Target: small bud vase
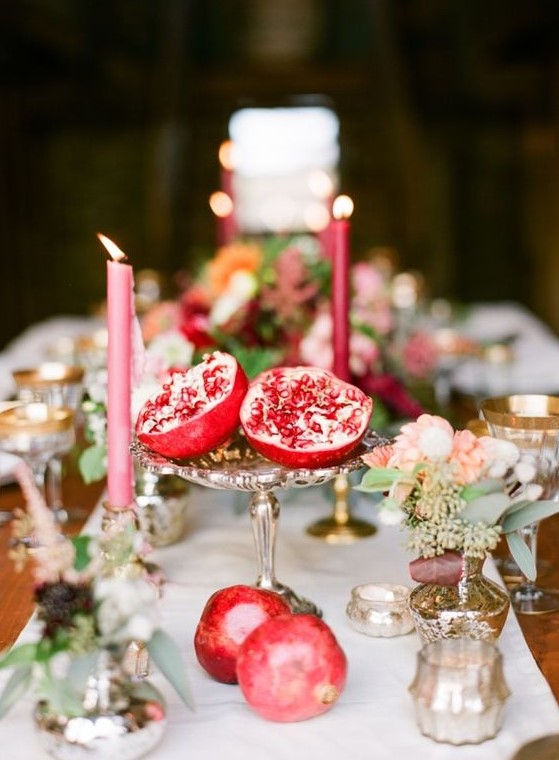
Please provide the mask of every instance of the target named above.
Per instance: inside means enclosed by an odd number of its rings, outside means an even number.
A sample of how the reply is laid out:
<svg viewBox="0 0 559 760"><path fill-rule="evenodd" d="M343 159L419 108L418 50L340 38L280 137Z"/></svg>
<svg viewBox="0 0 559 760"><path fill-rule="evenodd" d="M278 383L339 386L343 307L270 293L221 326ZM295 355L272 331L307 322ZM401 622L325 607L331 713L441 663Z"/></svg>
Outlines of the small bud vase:
<svg viewBox="0 0 559 760"><path fill-rule="evenodd" d="M101 650L96 665L88 677L81 702L83 708L80 715L66 715L56 711L50 703L44 700L37 704L34 715L35 726L40 744L47 753L57 760L135 760L146 755L160 742L166 727L166 711L163 697L147 680L134 680L125 670L120 652Z"/></svg>
<svg viewBox="0 0 559 760"><path fill-rule="evenodd" d="M463 556L462 561L462 576L456 585L420 584L412 590L409 600L410 611L418 634L423 644L446 638L462 638L486 640L492 642L498 638L505 624L510 605L510 600L505 590L484 576L482 571L484 559Z"/></svg>

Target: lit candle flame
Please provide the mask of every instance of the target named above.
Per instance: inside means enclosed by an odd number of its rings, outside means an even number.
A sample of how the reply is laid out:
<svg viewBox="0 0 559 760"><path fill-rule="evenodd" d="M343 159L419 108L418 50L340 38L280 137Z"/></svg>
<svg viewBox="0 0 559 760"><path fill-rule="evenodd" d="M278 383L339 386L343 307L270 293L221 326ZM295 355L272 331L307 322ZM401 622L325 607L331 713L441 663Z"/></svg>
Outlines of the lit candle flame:
<svg viewBox="0 0 559 760"><path fill-rule="evenodd" d="M352 215L354 207L352 199L346 195L339 195L334 201L332 211L333 217L338 220L347 219Z"/></svg>
<svg viewBox="0 0 559 760"><path fill-rule="evenodd" d="M233 171L237 164L237 151L234 143L230 140L225 140L220 146L218 153L218 158L221 165L226 171Z"/></svg>
<svg viewBox="0 0 559 760"><path fill-rule="evenodd" d="M229 195L226 193L221 191L217 191L210 196L209 203L211 209L216 216L220 218L224 218L230 216L233 212L234 207L233 202Z"/></svg>
<svg viewBox="0 0 559 760"><path fill-rule="evenodd" d="M114 261L122 261L127 259L126 254L112 241L107 237L101 233L97 233L97 237L106 249L113 260Z"/></svg>

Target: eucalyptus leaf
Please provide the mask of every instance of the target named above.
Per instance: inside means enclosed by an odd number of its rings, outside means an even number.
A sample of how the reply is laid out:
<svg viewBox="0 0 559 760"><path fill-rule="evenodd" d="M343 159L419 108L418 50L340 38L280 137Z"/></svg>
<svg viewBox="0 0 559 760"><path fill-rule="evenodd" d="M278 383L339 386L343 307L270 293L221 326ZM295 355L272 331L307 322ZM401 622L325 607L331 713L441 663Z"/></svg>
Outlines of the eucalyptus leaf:
<svg viewBox="0 0 559 760"><path fill-rule="evenodd" d="M355 486L356 490L376 492L389 490L395 481L402 477L402 472L396 469L384 468L370 468L364 475L359 485Z"/></svg>
<svg viewBox="0 0 559 760"><path fill-rule="evenodd" d="M82 656L72 658L67 673L67 677L72 689L75 693L83 693L87 680L95 666L99 656L99 651L94 651Z"/></svg>
<svg viewBox="0 0 559 760"><path fill-rule="evenodd" d="M66 679L56 678L49 674L42 682L42 688L43 694L48 700L55 711L69 717L77 717L85 714L85 709L81 700L78 695L74 690L71 683Z"/></svg>
<svg viewBox="0 0 559 760"><path fill-rule="evenodd" d="M178 647L165 631L158 629L147 644L148 650L154 661L163 674L171 684L184 703L192 710L194 710L194 703L189 684L187 680L183 662Z"/></svg>
<svg viewBox="0 0 559 760"><path fill-rule="evenodd" d="M484 480L466 485L462 490L460 495L465 501L470 502L486 494L497 492L502 492L503 488L503 483L501 480L494 478L489 478Z"/></svg>
<svg viewBox="0 0 559 760"><path fill-rule="evenodd" d="M534 581L537 576L536 564L534 558L525 542L517 532L513 532L506 535L507 542L511 555L525 577L530 581Z"/></svg>
<svg viewBox="0 0 559 760"><path fill-rule="evenodd" d="M100 480L106 475L106 457L107 453L106 446L102 445L93 445L84 450L79 457L78 466L83 479L87 485Z"/></svg>
<svg viewBox="0 0 559 760"><path fill-rule="evenodd" d="M514 510L511 514L506 516L503 525L503 532L508 533L523 528L534 522L538 521L559 512L559 502L547 500L541 500L527 503L524 507Z"/></svg>
<svg viewBox="0 0 559 760"><path fill-rule="evenodd" d="M0 718L4 717L16 701L28 690L31 685L33 676L32 663L26 663L12 673L8 681L0 698Z"/></svg>
<svg viewBox="0 0 559 760"><path fill-rule="evenodd" d="M479 522L483 522L489 525L495 525L510 505L510 497L500 491L499 493L488 493L479 497L474 500L469 502L465 508L460 512L460 517L465 520L474 524Z"/></svg>
<svg viewBox="0 0 559 760"><path fill-rule="evenodd" d="M0 668L16 667L24 664L33 662L35 660L37 653L37 648L36 644L23 644L13 648L10 650L0 658Z"/></svg>

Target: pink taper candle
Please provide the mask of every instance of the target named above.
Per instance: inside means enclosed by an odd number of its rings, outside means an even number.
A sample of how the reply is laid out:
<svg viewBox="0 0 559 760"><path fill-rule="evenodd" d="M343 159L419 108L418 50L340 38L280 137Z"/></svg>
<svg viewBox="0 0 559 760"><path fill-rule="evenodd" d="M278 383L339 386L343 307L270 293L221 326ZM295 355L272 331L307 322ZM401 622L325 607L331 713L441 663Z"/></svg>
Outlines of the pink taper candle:
<svg viewBox="0 0 559 760"><path fill-rule="evenodd" d="M130 507L134 500L133 477L133 461L129 451L131 439L131 396L133 300L133 271L130 265L123 263L126 256L112 241L98 233L99 238L111 256L107 263L108 386L107 409L107 477L108 503L111 508L124 509Z"/></svg>
<svg viewBox="0 0 559 760"><path fill-rule="evenodd" d="M353 210L353 203L349 196L337 196L333 204L333 218L331 224L332 276L332 310L333 332L333 371L341 380L350 381L349 356L350 325L349 320L350 299L349 290L350 246L350 237L351 229L349 218Z"/></svg>

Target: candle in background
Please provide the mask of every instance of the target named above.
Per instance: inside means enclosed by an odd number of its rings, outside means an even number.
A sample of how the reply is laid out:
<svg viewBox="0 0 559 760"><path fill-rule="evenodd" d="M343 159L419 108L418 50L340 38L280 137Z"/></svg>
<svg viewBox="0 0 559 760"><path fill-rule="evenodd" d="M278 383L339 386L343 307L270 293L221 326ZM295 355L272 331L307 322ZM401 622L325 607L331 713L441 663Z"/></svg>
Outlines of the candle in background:
<svg viewBox="0 0 559 760"><path fill-rule="evenodd" d="M317 203L312 220L307 220L307 214L305 216L309 229L315 233L322 247L325 257L330 259L332 255L331 246L331 224L332 210L334 187L334 183L329 173L322 169L316 169L309 173L308 182L312 194L316 197Z"/></svg>
<svg viewBox="0 0 559 760"><path fill-rule="evenodd" d="M226 199L221 198L219 205L219 213L212 207L217 217L218 225L218 242L221 246L232 242L236 237L238 233L235 211L234 172L236 163L235 152L235 146L231 140L227 140L221 143L218 154L220 169L220 191L219 196L226 196Z"/></svg>
<svg viewBox="0 0 559 760"><path fill-rule="evenodd" d="M342 380L349 381L350 377L349 362L349 344L350 334L349 311L350 305L349 284L350 250L350 239L351 227L349 219L353 211L353 201L347 195L340 195L333 202L333 218L331 224L332 276L332 311L333 333L333 371Z"/></svg>
<svg viewBox="0 0 559 760"><path fill-rule="evenodd" d="M108 377L107 418L107 477L108 503L111 508L127 509L134 502L133 477L133 461L129 449L131 438L132 333L133 327L133 268L124 262L126 256L112 241L99 233L98 238L107 250L111 258L107 262L107 307L108 353L107 361Z"/></svg>
<svg viewBox="0 0 559 760"><path fill-rule="evenodd" d="M216 191L210 196L209 203L210 207L216 218L217 230L217 242L219 246L223 246L232 242L236 236L236 224L234 218L234 211L232 199L224 191Z"/></svg>

